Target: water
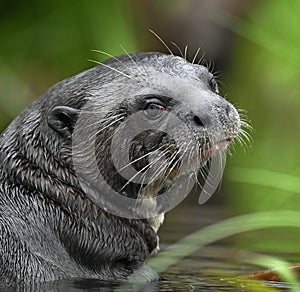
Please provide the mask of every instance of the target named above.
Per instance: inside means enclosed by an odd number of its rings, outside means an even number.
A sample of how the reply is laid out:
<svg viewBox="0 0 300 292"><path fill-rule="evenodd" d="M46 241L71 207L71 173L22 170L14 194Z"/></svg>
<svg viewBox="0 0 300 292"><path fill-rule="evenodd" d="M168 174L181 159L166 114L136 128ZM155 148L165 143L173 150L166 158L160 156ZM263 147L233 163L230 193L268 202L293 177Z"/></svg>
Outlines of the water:
<svg viewBox="0 0 300 292"><path fill-rule="evenodd" d="M249 274L260 269L260 268L245 264L238 260L239 249L235 248L233 240L229 238L205 247L179 261L168 269L160 274L161 280L156 282L145 284L147 285L130 284L126 286L117 282L105 282L96 280L84 279L78 279L62 280L37 286L15 288L10 290L5 289L0 291L243 291L243 284L238 282L238 276ZM223 208L207 204L203 206L187 203L183 203L173 210L167 215L165 223L160 231L161 251L180 239L203 227L232 216ZM268 283L269 285L286 288L285 284L279 283ZM160 257L159 253L156 257Z"/></svg>

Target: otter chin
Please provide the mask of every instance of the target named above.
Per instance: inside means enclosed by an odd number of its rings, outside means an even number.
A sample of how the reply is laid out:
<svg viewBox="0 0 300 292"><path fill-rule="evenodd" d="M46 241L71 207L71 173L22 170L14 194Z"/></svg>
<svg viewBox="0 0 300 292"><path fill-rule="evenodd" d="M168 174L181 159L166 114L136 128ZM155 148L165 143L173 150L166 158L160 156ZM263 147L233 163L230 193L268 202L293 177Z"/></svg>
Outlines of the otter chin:
<svg viewBox="0 0 300 292"><path fill-rule="evenodd" d="M182 200L193 185L189 182L207 162L215 157L222 159L228 146L241 132L241 120L235 107L221 96L213 74L204 66L191 63L180 57L153 52L114 57L86 71L57 83L18 116L0 136L0 285L17 285L21 283L42 282L68 278L93 278L107 280L126 280L138 269L145 266L146 257L159 247L157 232L166 212ZM146 281L155 278L155 273L147 268L139 278Z"/></svg>

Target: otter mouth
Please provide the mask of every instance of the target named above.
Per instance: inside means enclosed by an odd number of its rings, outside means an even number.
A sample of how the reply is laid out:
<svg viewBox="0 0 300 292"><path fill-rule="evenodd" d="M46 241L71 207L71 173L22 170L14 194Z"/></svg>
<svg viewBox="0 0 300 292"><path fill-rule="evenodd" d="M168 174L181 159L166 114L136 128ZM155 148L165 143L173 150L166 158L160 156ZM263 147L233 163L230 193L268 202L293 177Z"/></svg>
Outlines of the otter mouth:
<svg viewBox="0 0 300 292"><path fill-rule="evenodd" d="M212 143L208 143L202 148L200 153L202 160L206 161L210 159L210 158L214 156L219 152L221 152L227 149L227 148L232 141L234 139L231 137L229 137L224 139L217 141L219 142Z"/></svg>

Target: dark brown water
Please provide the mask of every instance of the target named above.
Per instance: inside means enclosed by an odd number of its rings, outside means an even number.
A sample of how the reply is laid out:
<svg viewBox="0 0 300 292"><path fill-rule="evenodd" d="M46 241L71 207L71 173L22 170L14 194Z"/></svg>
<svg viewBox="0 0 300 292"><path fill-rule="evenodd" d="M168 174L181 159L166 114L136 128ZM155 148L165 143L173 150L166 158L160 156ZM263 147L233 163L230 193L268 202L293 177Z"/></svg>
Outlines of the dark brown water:
<svg viewBox="0 0 300 292"><path fill-rule="evenodd" d="M249 291L244 289L244 285L237 281L239 275L245 275L253 272L259 270L259 268L243 263L237 258L240 251L235 245L233 239L229 238L205 247L184 258L160 274L162 280L144 285L131 284L127 286L116 282L105 282L96 280L80 279L64 280L33 287L20 287L18 290L14 289L9 290L5 289L0 291ZM195 204L184 203L167 214L165 222L160 231L160 246L162 251L180 239L206 226L232 216L224 207L219 207L208 204L201 206ZM281 287L283 284L273 283L268 283L276 287ZM159 252L157 257L160 257Z"/></svg>

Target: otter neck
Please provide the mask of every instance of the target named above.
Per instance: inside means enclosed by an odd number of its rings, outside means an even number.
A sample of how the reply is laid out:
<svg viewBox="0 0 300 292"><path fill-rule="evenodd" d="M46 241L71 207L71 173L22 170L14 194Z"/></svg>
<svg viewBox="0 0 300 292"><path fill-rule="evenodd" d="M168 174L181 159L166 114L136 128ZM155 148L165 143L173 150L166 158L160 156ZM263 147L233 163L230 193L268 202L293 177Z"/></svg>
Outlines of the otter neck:
<svg viewBox="0 0 300 292"><path fill-rule="evenodd" d="M3 133L3 139L0 137L0 163L3 167L1 175L5 176L9 180L11 180L34 192L35 191L40 193L61 206L66 208L71 213L80 211L85 213L89 216L96 216L95 212L95 208L82 192L77 179L67 161L60 154L60 146L55 137L46 137L47 140L43 139L42 131L43 131L39 118L31 119L30 126L19 122L19 129L16 131L13 124Z"/></svg>
<svg viewBox="0 0 300 292"><path fill-rule="evenodd" d="M57 137L47 137L47 141L43 139L42 130L40 122L37 118L29 127L25 125L16 131L13 125L6 130L0 138L0 163L3 167L0 171L0 176L19 185L28 189L28 194L39 194L42 200L46 199L51 201L61 209L67 216L85 223L97 230L97 225L106 212L94 204L82 190L68 158L70 157L69 150L58 143ZM141 236L146 228L142 228L146 224L146 220L131 220L124 218L120 218L110 215L126 224L132 225ZM156 242L148 241L149 251L152 251L156 246Z"/></svg>

